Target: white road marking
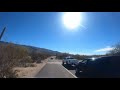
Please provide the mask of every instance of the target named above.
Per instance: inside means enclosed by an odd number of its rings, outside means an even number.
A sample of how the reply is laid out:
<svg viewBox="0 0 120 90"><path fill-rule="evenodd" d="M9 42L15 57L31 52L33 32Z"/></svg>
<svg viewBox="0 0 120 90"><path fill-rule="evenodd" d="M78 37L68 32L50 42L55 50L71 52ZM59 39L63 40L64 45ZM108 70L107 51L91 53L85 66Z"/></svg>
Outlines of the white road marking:
<svg viewBox="0 0 120 90"><path fill-rule="evenodd" d="M68 70L63 66L61 65L64 69L68 71L73 77L78 78Z"/></svg>

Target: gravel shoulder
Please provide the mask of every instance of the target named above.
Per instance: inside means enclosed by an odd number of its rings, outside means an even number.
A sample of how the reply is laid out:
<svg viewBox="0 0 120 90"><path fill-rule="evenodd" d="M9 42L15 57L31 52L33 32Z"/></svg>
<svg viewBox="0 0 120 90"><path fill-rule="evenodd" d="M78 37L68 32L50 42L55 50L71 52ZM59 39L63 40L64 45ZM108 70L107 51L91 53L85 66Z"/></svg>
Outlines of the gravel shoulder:
<svg viewBox="0 0 120 90"><path fill-rule="evenodd" d="M27 68L23 67L15 67L14 70L17 70L18 78L34 78L39 71L45 66L48 60L48 59L44 60L43 59L42 63L37 64L39 63L34 63L35 65L35 67L25 67Z"/></svg>

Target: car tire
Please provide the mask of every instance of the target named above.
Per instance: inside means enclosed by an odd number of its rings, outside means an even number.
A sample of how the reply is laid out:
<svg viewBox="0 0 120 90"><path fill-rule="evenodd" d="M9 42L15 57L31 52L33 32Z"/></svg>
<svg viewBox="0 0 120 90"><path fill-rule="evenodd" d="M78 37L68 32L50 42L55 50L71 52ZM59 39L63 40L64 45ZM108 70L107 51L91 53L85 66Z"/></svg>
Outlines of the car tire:
<svg viewBox="0 0 120 90"><path fill-rule="evenodd" d="M62 65L64 65L64 62L62 62Z"/></svg>
<svg viewBox="0 0 120 90"><path fill-rule="evenodd" d="M79 72L77 68L75 70L77 75Z"/></svg>

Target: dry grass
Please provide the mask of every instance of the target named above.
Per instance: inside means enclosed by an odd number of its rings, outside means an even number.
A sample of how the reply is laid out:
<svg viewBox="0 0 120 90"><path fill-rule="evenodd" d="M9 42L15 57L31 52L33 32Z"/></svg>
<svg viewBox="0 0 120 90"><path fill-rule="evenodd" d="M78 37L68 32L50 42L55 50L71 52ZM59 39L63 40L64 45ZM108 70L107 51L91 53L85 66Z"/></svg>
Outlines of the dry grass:
<svg viewBox="0 0 120 90"><path fill-rule="evenodd" d="M37 73L44 67L47 61L47 59L45 60L41 63L37 64L39 63L34 63L35 67L25 67L27 68L23 67L15 67L14 70L17 70L18 78L34 78Z"/></svg>

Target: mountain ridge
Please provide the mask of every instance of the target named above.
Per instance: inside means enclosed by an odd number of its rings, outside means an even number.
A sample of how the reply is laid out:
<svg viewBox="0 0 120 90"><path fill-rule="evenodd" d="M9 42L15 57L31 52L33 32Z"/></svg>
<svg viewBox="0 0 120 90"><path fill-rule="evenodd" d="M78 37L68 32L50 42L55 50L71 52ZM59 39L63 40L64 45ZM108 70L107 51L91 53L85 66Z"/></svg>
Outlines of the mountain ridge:
<svg viewBox="0 0 120 90"><path fill-rule="evenodd" d="M48 49L44 48L37 47L29 45L17 44L13 43L13 44L18 46L22 46L28 49L30 52L35 51L36 51L40 53L47 53L51 55L62 54L62 52L60 52ZM2 44L6 45L10 43L11 42L8 42L0 41L0 44Z"/></svg>

